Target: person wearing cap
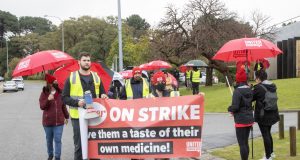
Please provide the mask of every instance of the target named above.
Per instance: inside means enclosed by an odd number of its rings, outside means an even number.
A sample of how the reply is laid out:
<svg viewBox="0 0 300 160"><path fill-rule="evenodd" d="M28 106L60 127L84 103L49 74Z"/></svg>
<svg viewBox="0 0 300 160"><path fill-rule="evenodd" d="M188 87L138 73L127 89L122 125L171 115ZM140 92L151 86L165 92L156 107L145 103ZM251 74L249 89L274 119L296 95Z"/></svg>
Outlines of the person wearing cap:
<svg viewBox="0 0 300 160"><path fill-rule="evenodd" d="M120 99L133 99L144 98L148 97L148 96L151 91L149 83L146 79L142 77L142 71L140 68L136 67L132 69L133 77L127 80L126 79L125 85L120 94Z"/></svg>
<svg viewBox="0 0 300 160"><path fill-rule="evenodd" d="M47 148L48 156L48 160L52 160L55 156L55 160L60 160L61 154L61 148L62 144L61 140L63 131L63 125L68 123L69 114L66 107L63 103L61 93L61 91L58 86L56 79L52 76L46 73L45 77L46 83L47 81L46 86L43 87L43 90L40 95L39 101L40 105L40 109L43 110L43 122L42 122L46 136ZM53 140L55 145L54 149L53 147Z"/></svg>
<svg viewBox="0 0 300 160"><path fill-rule="evenodd" d="M73 128L73 138L75 147L74 156L74 160L82 160L81 138L80 133L79 116L78 107L85 108L86 104L84 99L84 95L87 91L92 94L92 98L108 98L104 89L103 83L97 73L90 70L91 66L91 54L84 52L80 53L78 62L80 67L78 71L71 72L70 76L65 82L64 88L62 93L64 103L70 107L70 115Z"/></svg>
<svg viewBox="0 0 300 160"><path fill-rule="evenodd" d="M233 93L231 106L228 107L228 112L229 112L233 115L235 123L236 135L238 143L240 148L240 152L241 160L248 160L249 152L249 147L248 140L250 132L251 129L254 122L254 119L252 105L252 100L253 96L252 91L250 87L247 83L247 77L246 73L244 69L240 69L236 74L236 84L235 89Z"/></svg>
<svg viewBox="0 0 300 160"><path fill-rule="evenodd" d="M167 89L166 86L167 81L165 73L160 71L161 72L156 72L153 76L151 84L152 84L153 88L152 92L150 97L171 97L180 96L179 91L175 91Z"/></svg>

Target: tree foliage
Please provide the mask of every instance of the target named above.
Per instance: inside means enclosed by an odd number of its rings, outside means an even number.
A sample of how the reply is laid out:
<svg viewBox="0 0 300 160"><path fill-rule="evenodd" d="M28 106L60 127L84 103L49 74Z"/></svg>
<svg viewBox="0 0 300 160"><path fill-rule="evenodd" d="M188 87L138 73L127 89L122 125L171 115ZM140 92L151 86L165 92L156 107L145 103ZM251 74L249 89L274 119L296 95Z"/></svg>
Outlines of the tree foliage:
<svg viewBox="0 0 300 160"><path fill-rule="evenodd" d="M18 27L18 18L14 15L9 12L1 11L0 9L0 22L3 21L4 32L2 33L4 34L8 32L10 32L14 34L17 34L19 30ZM3 37L3 35L0 35L0 37Z"/></svg>
<svg viewBox="0 0 300 160"><path fill-rule="evenodd" d="M140 38L141 36L146 34L148 29L150 28L150 24L147 22L146 21L146 20L142 18L138 15L136 14L134 14L132 15L127 18L126 19L125 23L130 27L133 29L133 37L136 38Z"/></svg>
<svg viewBox="0 0 300 160"><path fill-rule="evenodd" d="M225 5L218 0L191 0L184 10L181 12L173 6L168 6L166 16L160 23L160 27L162 28L162 34L158 34L154 39L155 44L154 49L158 51L166 57L168 61L172 62L177 65L185 62L189 59L199 58L202 56L206 58L209 62L209 67L213 67L225 75L228 75L228 69L226 64L220 61L213 60L212 58L221 46L226 42L230 40L243 37L246 35L250 37L253 35L251 26L247 23L238 20L236 14L228 11L225 7ZM209 69L207 73L207 85L212 85L211 77L213 71ZM187 57L176 63L173 58L179 55ZM161 44L161 38L164 38L165 44Z"/></svg>
<svg viewBox="0 0 300 160"><path fill-rule="evenodd" d="M21 32L25 34L32 33L39 33L37 34L42 35L55 29L55 27L56 26L52 25L52 22L45 18L37 17L24 16L19 18L19 28Z"/></svg>
<svg viewBox="0 0 300 160"><path fill-rule="evenodd" d="M145 36L140 37L139 39L135 39L131 31L128 26L124 25L123 30L122 38L123 40L123 60L124 66L136 66L141 64L147 62L149 56L150 50L150 41L149 37ZM110 65L114 62L114 57L118 57L119 51L119 49L118 38L116 37L111 47L111 49L108 57L107 58L106 62Z"/></svg>

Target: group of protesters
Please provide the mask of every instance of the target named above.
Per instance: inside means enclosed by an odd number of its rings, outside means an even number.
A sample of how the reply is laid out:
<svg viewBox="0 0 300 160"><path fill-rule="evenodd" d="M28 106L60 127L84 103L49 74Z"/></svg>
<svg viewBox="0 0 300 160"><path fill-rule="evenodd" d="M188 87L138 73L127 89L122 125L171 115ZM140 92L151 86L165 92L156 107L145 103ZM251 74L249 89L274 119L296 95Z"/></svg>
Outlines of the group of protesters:
<svg viewBox="0 0 300 160"><path fill-rule="evenodd" d="M78 62L80 69L71 73L69 77L65 82L63 90L60 90L54 77L46 73L45 79L47 84L43 89L39 99L40 103L40 107L43 111L43 126L45 131L47 144L48 160L59 160L61 156L61 141L63 130L63 125L67 123L70 116L73 129L74 153L74 160L82 160L82 154L78 107L88 108L85 101L86 95L90 95L93 98L106 98L126 100L131 99L158 97L172 97L179 96L178 86L174 86L171 82L170 78L167 73L159 70L149 76L143 75L143 70L137 67L132 69L133 77L124 81L114 80L107 94L104 88L103 83L97 73L90 70L91 64L91 57L89 53L80 53ZM245 66L237 70L236 77L236 86L232 98L232 103L228 110L234 116L237 140L240 147L241 160L248 160L249 150L248 140L250 131L255 121L258 123L260 130L262 134L265 147L265 160L270 160L274 157L272 136L270 132L272 125L276 123L279 119L278 110L264 110L264 104L265 94L268 92L276 92L276 85L267 80L267 73L261 68L255 72L255 75L257 84L253 87L247 84L247 75ZM196 66L186 77L192 84L193 94L199 94L199 86L201 73ZM255 106L254 117L252 103L255 100ZM69 113L67 110L66 105L69 105ZM55 147L53 147L53 140L55 143Z"/></svg>
<svg viewBox="0 0 300 160"><path fill-rule="evenodd" d="M83 52L85 53L80 53L78 62L80 67L78 71L71 72L69 78L65 81L63 90L60 90L57 84L57 80L52 75L48 74L45 75L46 85L43 89L39 99L41 111L43 109L43 126L45 131L47 144L48 160L53 160L51 159L59 160L61 156L61 141L63 130L63 125L68 123L69 116L73 127L74 155L74 160L82 160L82 153L80 133L79 116L78 109L79 107L88 108L85 101L86 93L90 93L93 98L103 98L120 99L124 100L133 99L153 97L170 97L179 96L178 86L174 86L171 82L170 78L167 73L159 70L152 74L149 78L142 75L142 70L137 67L132 70L133 76L132 78L128 79L124 82L114 80L107 94L104 88L103 83L97 73L90 70L91 64L91 54ZM67 104L69 107L69 114L66 108ZM54 140L55 147L53 147L53 142Z"/></svg>
<svg viewBox="0 0 300 160"><path fill-rule="evenodd" d="M256 85L253 86L247 83L248 82L247 69L248 71L247 65L238 65L236 75L236 84L235 89L232 96L232 104L228 107L228 111L233 115L235 123L236 135L237 139L240 149L240 155L242 160L247 160L249 155L249 147L248 140L250 132L253 128L252 127L255 121L257 123L261 132L263 139L265 150L265 156L260 160L272 160L275 156L273 149L273 141L271 133L271 129L274 124L279 121L279 116L276 95L276 85L268 80L267 81L268 76L262 63L258 62L255 66L255 77ZM254 111L254 116L253 111L252 102L255 102ZM270 95L274 96L270 98ZM269 96L268 98L265 97Z"/></svg>

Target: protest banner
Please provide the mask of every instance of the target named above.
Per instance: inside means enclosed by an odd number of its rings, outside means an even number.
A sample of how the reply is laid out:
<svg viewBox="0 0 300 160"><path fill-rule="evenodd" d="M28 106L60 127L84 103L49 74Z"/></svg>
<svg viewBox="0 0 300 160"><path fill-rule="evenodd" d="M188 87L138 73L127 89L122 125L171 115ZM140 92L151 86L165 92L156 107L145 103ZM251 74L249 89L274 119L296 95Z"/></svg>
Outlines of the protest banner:
<svg viewBox="0 0 300 160"><path fill-rule="evenodd" d="M94 99L94 107L99 114L99 118L89 120L87 137L88 141L88 159L113 158L160 158L183 157L201 157L201 141L204 106L204 98L200 95L193 96L169 97L130 100Z"/></svg>

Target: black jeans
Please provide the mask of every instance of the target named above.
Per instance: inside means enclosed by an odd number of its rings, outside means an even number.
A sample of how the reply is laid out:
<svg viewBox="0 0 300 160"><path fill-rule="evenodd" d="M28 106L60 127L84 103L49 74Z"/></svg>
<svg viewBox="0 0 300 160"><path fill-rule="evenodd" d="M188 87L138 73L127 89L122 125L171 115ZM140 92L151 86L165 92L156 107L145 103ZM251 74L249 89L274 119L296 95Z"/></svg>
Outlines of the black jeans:
<svg viewBox="0 0 300 160"><path fill-rule="evenodd" d="M82 155L81 142L80 129L79 120L77 119L71 119L73 128L73 139L75 148L74 153L74 160L82 160Z"/></svg>
<svg viewBox="0 0 300 160"><path fill-rule="evenodd" d="M271 127L273 126L268 126L262 125L258 123L258 125L259 127L263 138L265 150L266 158L270 158L271 157L271 153L273 153L273 141L271 133Z"/></svg>
<svg viewBox="0 0 300 160"><path fill-rule="evenodd" d="M242 127L236 128L236 135L240 149L240 152L241 160L248 160L249 152L249 147L248 140L251 128L251 126L249 127Z"/></svg>
<svg viewBox="0 0 300 160"><path fill-rule="evenodd" d="M199 92L199 84L201 83L197 82L192 82L193 95L197 95Z"/></svg>

